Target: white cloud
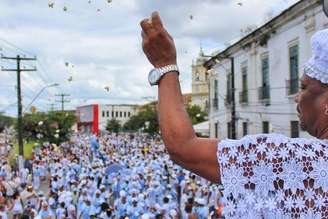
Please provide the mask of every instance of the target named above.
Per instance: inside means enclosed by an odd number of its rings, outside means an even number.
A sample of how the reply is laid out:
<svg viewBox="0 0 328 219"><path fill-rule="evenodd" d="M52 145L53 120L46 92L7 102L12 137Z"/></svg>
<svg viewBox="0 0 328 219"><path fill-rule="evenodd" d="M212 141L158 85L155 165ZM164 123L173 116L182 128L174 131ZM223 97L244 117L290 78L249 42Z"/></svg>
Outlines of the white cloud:
<svg viewBox="0 0 328 219"><path fill-rule="evenodd" d="M5 55L15 55L23 52L19 48L37 55L39 61L37 65L39 72L28 72L23 78L23 86L24 104L28 103L46 84L61 83L60 87L47 89L35 103L42 109L46 109L50 99L55 100L54 94L62 92L71 94L70 108L80 104L99 102L99 103L137 103L144 102L143 96L156 96L156 89L149 86L147 80L147 75L151 66L142 52L139 22L155 10L159 10L167 28L175 39L177 45L183 92L189 92L191 87L190 78L192 59L196 58L201 44L208 53L223 46L225 42L240 37L240 29L248 25L262 24L268 11L277 14L297 0L243 0L243 7L238 6L234 0L153 0L115 0L109 5L106 0L92 1L90 5L87 0L76 1L52 0L55 4L53 9L49 8L47 1L33 0L2 0L0 4L0 47ZM10 104L16 97L14 88L6 89L0 86L0 98L1 104ZM15 84L15 77L1 71L0 79L6 84ZM75 68L66 68L65 61L73 64ZM2 65L14 67L16 65L1 61ZM15 115L15 108L10 108L6 112ZM110 86L110 92L105 91L104 86ZM32 67L34 63L28 62L24 65ZM3 39L20 47L18 48L7 43ZM63 6L67 6L67 12L63 11ZM68 81L68 77L72 77L72 82Z"/></svg>

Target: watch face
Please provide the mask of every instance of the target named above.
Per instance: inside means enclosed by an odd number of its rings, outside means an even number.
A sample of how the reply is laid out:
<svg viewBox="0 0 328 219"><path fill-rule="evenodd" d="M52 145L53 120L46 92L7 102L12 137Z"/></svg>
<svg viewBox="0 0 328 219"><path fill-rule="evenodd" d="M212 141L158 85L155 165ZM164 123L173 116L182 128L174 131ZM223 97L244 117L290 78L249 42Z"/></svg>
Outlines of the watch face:
<svg viewBox="0 0 328 219"><path fill-rule="evenodd" d="M158 70L154 69L149 73L148 79L150 84L152 85L156 85L160 77L160 72Z"/></svg>

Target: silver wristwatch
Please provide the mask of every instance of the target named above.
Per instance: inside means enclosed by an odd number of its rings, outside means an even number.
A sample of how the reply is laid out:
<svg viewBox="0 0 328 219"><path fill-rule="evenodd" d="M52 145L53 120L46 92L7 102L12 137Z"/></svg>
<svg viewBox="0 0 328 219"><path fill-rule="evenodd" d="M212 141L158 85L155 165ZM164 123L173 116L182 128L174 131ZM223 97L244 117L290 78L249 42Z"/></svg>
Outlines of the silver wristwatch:
<svg viewBox="0 0 328 219"><path fill-rule="evenodd" d="M151 86L158 85L160 80L166 73L171 72L177 72L179 75L179 70L177 65L169 65L159 68L152 69L149 73L148 78L148 80Z"/></svg>

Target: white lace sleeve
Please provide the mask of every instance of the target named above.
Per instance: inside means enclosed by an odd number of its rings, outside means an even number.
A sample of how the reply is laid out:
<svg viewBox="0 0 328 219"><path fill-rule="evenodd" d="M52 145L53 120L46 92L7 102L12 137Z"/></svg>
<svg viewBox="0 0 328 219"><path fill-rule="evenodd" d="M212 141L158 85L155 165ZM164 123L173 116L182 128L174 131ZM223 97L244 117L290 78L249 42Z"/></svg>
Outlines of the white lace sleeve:
<svg viewBox="0 0 328 219"><path fill-rule="evenodd" d="M228 218L328 218L328 141L323 141L316 139L292 139L281 135L273 134L263 135L247 136L240 140L224 140L219 143L217 153L223 187L224 215Z"/></svg>

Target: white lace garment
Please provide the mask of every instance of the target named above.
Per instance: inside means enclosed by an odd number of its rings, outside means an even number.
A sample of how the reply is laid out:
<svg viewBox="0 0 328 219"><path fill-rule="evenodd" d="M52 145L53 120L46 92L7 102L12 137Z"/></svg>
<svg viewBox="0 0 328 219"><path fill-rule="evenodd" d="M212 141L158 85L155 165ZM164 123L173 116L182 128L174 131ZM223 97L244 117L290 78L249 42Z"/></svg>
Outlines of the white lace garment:
<svg viewBox="0 0 328 219"><path fill-rule="evenodd" d="M226 218L292 218L311 219L328 218L328 141L315 139L291 138L276 134L269 134L267 135L259 135L247 136L239 140L224 140L219 143L217 154L221 175L221 179L224 189L223 194L224 208L223 212Z"/></svg>

